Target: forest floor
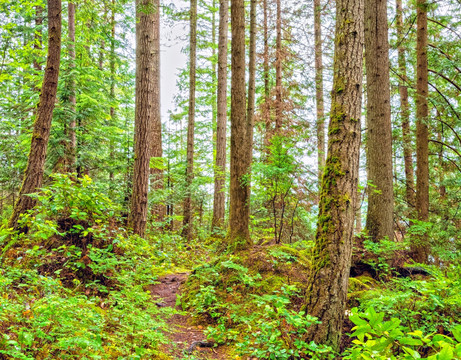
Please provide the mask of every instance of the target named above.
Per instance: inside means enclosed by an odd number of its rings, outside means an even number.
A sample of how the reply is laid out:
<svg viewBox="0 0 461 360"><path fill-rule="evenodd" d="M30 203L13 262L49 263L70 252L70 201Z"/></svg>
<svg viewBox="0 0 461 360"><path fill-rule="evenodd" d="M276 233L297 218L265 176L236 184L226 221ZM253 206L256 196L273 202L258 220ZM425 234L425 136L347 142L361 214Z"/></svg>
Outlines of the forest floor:
<svg viewBox="0 0 461 360"><path fill-rule="evenodd" d="M176 273L164 276L158 279L159 283L151 286L150 290L154 300L158 305L164 307L170 307L176 310L173 315L166 319L170 331L167 335L170 341L169 344L163 346L164 353L174 359L212 359L223 360L228 359L227 351L225 346L213 347L206 347L194 346L193 344L199 342L208 342L204 333L204 328L200 325L195 324L194 320L191 314L183 311L176 304L177 297L180 292L180 287L187 279L189 273ZM189 351L192 346L194 347L193 351Z"/></svg>

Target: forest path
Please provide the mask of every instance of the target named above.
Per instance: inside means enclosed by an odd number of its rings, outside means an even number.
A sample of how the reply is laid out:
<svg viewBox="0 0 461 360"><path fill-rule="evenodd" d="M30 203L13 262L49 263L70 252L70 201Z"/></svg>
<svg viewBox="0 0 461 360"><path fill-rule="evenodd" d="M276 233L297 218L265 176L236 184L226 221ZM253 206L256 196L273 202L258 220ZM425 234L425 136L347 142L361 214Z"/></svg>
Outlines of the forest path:
<svg viewBox="0 0 461 360"><path fill-rule="evenodd" d="M176 313L170 316L166 321L171 332L167 335L170 342L162 347L165 354L170 356L174 359L211 359L224 360L228 359L224 347L210 348L196 346L192 353L188 355L188 349L196 342L207 342L203 327L198 325L193 325L193 319L191 315L182 311L178 308L176 309L181 313ZM151 286L150 290L154 300L159 306L166 307L176 308L176 300L181 286L187 279L189 273L176 273L164 276L158 279L159 283Z"/></svg>

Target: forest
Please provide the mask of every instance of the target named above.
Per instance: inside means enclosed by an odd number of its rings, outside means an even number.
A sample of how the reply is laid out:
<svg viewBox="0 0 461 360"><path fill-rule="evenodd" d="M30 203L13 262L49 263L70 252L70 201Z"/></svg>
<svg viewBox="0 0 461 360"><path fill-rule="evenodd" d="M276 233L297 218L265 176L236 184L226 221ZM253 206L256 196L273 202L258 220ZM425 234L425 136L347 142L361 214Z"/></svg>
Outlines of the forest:
<svg viewBox="0 0 461 360"><path fill-rule="evenodd" d="M447 360L461 357L461 0L169 0L0 0L0 360L91 359L251 359L352 359L369 360L414 359Z"/></svg>

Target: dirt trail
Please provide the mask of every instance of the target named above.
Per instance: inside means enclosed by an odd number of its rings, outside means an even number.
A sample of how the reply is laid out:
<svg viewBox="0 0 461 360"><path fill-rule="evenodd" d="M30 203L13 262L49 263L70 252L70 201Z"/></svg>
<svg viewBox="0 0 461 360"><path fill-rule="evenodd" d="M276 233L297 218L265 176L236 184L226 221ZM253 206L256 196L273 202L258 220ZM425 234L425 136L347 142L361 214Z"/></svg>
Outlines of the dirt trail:
<svg viewBox="0 0 461 360"><path fill-rule="evenodd" d="M228 359L224 347L211 348L201 347L197 346L190 356L187 351L194 342L206 342L206 337L203 333L203 327L192 324L192 317L188 314L185 315L175 314L166 320L171 332L168 336L171 342L163 347L165 354L169 355L174 359L186 359L190 358L199 359L213 359L224 360ZM159 283L152 286L150 290L155 302L160 306L175 308L176 298L180 287L187 279L189 273L178 273L165 276L159 279Z"/></svg>

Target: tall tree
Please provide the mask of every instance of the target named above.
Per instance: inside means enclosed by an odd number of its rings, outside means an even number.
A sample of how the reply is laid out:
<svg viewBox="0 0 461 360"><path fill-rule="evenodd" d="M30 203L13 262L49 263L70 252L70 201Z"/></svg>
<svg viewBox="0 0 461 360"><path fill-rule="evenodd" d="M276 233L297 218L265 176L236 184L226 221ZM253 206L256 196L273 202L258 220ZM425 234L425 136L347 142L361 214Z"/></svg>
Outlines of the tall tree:
<svg viewBox="0 0 461 360"><path fill-rule="evenodd" d="M309 276L306 303L307 313L318 318L322 322L309 327L306 339L338 348L344 317L348 286L348 280L351 261L353 230L357 197L360 140L361 136L360 125L362 80L363 22L363 0L337 0L336 5L336 16L334 74L329 129L328 152L322 182L319 207L320 207L316 238L311 260L312 264Z"/></svg>
<svg viewBox="0 0 461 360"><path fill-rule="evenodd" d="M35 199L27 195L38 190L42 185L46 155L56 97L59 73L61 46L61 0L48 0L48 47L47 60L42 87L33 130L29 155L22 185L9 222L8 227L17 229L20 215L24 213L35 205Z"/></svg>
<svg viewBox="0 0 461 360"><path fill-rule="evenodd" d="M264 142L264 146L267 148L269 144L269 140L271 131L271 121L269 100L270 98L269 75L269 43L268 20L268 0L263 0L263 10L264 14L263 25L264 47L263 58L263 67L264 89L264 100L263 115L265 126Z"/></svg>
<svg viewBox="0 0 461 360"><path fill-rule="evenodd" d="M280 131L282 126L283 118L282 88L282 27L281 4L281 0L276 0L276 60L275 64L276 72L276 87L275 89L276 93L275 114L276 112L275 127L275 131L277 135Z"/></svg>
<svg viewBox="0 0 461 360"><path fill-rule="evenodd" d="M42 48L42 40L43 34L42 30L43 18L43 7L40 5L35 5L35 23L34 42L34 46L35 54L33 64L34 69L38 72L42 72L42 67L39 61L40 58L38 54Z"/></svg>
<svg viewBox="0 0 461 360"><path fill-rule="evenodd" d="M387 0L366 0L365 5L365 58L367 86L367 158L369 189L368 194L368 207L366 225L369 234L372 240L376 241L384 238L393 239L393 208L394 204L392 166L392 137L390 99L388 31L387 18Z"/></svg>
<svg viewBox="0 0 461 360"><path fill-rule="evenodd" d="M316 101L317 123L317 141L318 163L318 169L319 187L321 184L321 180L325 163L325 120L324 109L323 86L323 77L322 44L321 19L321 0L314 0L314 26L315 48L314 46L315 54L315 67Z"/></svg>
<svg viewBox="0 0 461 360"><path fill-rule="evenodd" d="M224 190L225 184L226 160L226 139L227 117L227 52L228 29L229 7L229 0L220 0L219 17L218 54L217 105L217 119L216 142L216 158L214 178L214 195L213 208L212 229L222 229L224 225L225 209L225 194Z"/></svg>
<svg viewBox="0 0 461 360"><path fill-rule="evenodd" d="M400 77L399 82L400 108L404 158L406 192L406 201L410 209L414 208L415 204L414 177L412 149L410 125L410 113L408 97L408 82L406 64L405 48L403 44L404 37L403 26L403 17L402 0L396 0L396 18L398 45L398 57L399 73ZM410 216L412 216L410 211Z"/></svg>
<svg viewBox="0 0 461 360"><path fill-rule="evenodd" d="M154 87L153 96L153 101L152 105L154 114L152 126L151 143L152 148L151 156L157 159L161 159L163 156L162 141L162 132L160 98L160 0L153 0L154 12L153 55L154 66L153 67L153 83ZM154 165L151 169L152 190L160 191L164 188L163 167L163 163L160 165L160 161L156 161ZM152 213L156 221L163 221L166 209L164 205L160 203L154 203L152 209Z"/></svg>
<svg viewBox="0 0 461 360"><path fill-rule="evenodd" d="M246 160L249 156L248 153L251 149L248 143L247 133L246 110L245 65L245 11L244 0L231 0L231 25L232 31L231 54L232 61L231 68L232 73L231 82L231 143L230 166L230 198L229 231L227 238L229 248L241 249L251 246L251 241L249 231L249 188L246 184L249 168Z"/></svg>
<svg viewBox="0 0 461 360"><path fill-rule="evenodd" d="M135 151L133 174L133 182L131 204L131 210L129 220L129 224L135 233L144 237L147 221L148 192L149 176L150 171L149 167L151 151L150 139L152 124L156 114L152 105L154 101L154 68L155 64L154 49L154 31L155 15L154 0L136 0L136 89L135 122L134 153Z"/></svg>
<svg viewBox="0 0 461 360"><path fill-rule="evenodd" d="M427 20L427 8L428 4L426 0L417 0L416 4L417 8L417 39L416 50L417 62L416 75L417 79L416 96L416 154L417 160L416 179L416 207L418 220L423 221L428 221L429 211L429 184L428 145L429 139L428 120L428 64L427 51L428 43ZM413 259L418 262L426 262L428 258L429 247L427 235L421 235L413 242L411 247L413 255Z"/></svg>
<svg viewBox="0 0 461 360"><path fill-rule="evenodd" d="M76 128L76 86L74 77L75 61L76 56L75 49L75 22L76 8L75 3L69 1L68 6L68 49L69 65L68 82L69 80L68 89L69 94L68 99L69 104L70 120L68 124L68 140L66 148L66 153L65 160L67 171L70 172L74 169L76 157L76 148L77 144L75 126Z"/></svg>
<svg viewBox="0 0 461 360"><path fill-rule="evenodd" d="M183 218L183 228L182 235L188 239L191 239L192 235L192 228L191 192L191 188L193 177L194 153L195 112L196 101L195 97L196 89L196 64L197 42L197 0L191 0L190 11L190 46L189 97L188 127L187 131L186 180L186 193L184 201Z"/></svg>

